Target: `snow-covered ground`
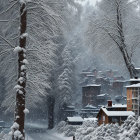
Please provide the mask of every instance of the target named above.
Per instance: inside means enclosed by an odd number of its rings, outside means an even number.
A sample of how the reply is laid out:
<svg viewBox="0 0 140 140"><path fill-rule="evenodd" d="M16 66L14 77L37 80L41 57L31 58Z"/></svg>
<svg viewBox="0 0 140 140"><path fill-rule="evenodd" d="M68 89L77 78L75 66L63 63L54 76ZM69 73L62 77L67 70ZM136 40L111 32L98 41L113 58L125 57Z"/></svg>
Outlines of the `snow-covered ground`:
<svg viewBox="0 0 140 140"><path fill-rule="evenodd" d="M45 133L37 133L29 134L26 138L26 140L72 140L72 137L64 137L64 135L63 134L59 134L56 132L54 131L56 130L51 130L53 131L48 131Z"/></svg>
<svg viewBox="0 0 140 140"><path fill-rule="evenodd" d="M56 129L51 130L47 130L47 122L44 122L41 121L37 122L30 122L26 123L26 131L28 134L26 136L26 140L72 140L72 137L66 137L62 134L57 133L56 130Z"/></svg>

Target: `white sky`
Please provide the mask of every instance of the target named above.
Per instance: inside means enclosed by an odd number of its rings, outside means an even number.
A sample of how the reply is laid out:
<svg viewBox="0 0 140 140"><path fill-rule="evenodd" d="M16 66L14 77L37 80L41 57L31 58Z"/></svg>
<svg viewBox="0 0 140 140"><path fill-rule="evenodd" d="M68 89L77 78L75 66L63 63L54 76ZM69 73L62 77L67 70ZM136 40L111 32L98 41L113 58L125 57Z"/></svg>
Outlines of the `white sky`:
<svg viewBox="0 0 140 140"><path fill-rule="evenodd" d="M101 1L99 0L85 0L82 2L79 0L78 1L83 5L84 5L89 1L90 4L94 6L95 6L96 2L97 1Z"/></svg>

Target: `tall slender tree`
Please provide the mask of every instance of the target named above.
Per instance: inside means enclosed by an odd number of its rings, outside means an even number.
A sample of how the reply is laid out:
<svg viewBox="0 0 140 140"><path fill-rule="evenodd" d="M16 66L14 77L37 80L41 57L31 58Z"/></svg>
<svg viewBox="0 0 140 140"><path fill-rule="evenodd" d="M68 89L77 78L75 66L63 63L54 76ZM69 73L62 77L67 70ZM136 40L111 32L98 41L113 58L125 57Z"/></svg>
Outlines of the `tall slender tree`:
<svg viewBox="0 0 140 140"><path fill-rule="evenodd" d="M26 2L24 1L20 1L20 34L19 43L18 60L18 83L16 87L17 89L16 98L16 102L15 117L15 121L19 126L19 128L18 129L22 135L17 138L16 139L20 140L25 139L25 133L24 129L25 119L25 99L26 89L25 91L26 85L26 65L25 67L26 61L26 38L27 32L26 34L27 20L27 11ZM14 130L15 131L14 133L18 130ZM18 47L14 48L17 49L17 48Z"/></svg>
<svg viewBox="0 0 140 140"><path fill-rule="evenodd" d="M135 67L132 61L130 51L129 53L130 44L128 44L127 39L128 34L126 36L127 30L132 27L129 26L129 28L126 26L128 25L127 22L134 16L132 16L135 12L135 7L134 3L129 1L130 0L103 0L97 4L98 10L96 11L98 11L94 17L95 18L93 22L93 25L91 22L90 26L91 24L93 28L89 28L89 30L91 29L92 30L91 33L96 33L93 35L97 35L100 36L100 40L102 37L103 41L105 37L106 38L110 44L110 42L114 42L114 46L117 46L121 54L128 71L131 78L133 78L135 77L137 72L136 73ZM134 27L133 30L135 30ZM131 26L133 26L132 24ZM102 42L101 40L100 42Z"/></svg>

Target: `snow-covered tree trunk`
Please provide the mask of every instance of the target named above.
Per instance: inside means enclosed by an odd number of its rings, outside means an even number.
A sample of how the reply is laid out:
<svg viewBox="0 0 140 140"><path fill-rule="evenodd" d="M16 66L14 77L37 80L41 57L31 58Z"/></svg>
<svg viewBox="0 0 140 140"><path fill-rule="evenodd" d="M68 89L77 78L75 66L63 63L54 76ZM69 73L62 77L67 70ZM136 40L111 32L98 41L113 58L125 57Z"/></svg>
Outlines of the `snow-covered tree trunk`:
<svg viewBox="0 0 140 140"><path fill-rule="evenodd" d="M20 44L18 52L18 83L16 87L16 100L15 117L15 123L17 123L19 125L17 130L15 129L14 135L16 131L18 131L20 135L13 136L13 139L20 140L24 140L25 138L24 128L25 116L25 98L26 90L25 92L26 82L26 71L25 62L24 62L26 59L26 49L25 51L26 43L26 33L27 15L26 4L23 0L23 2L20 2L20 33L19 44Z"/></svg>

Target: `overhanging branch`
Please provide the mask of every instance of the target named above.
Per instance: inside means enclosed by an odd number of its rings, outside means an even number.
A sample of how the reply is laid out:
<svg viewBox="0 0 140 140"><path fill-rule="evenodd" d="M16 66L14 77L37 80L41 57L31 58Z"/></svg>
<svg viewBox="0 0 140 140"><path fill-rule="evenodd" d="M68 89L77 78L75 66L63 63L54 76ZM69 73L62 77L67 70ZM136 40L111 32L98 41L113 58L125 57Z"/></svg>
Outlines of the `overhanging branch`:
<svg viewBox="0 0 140 140"><path fill-rule="evenodd" d="M14 45L13 45L6 39L2 36L0 34L0 38L1 38L8 44L13 48L15 48Z"/></svg>

